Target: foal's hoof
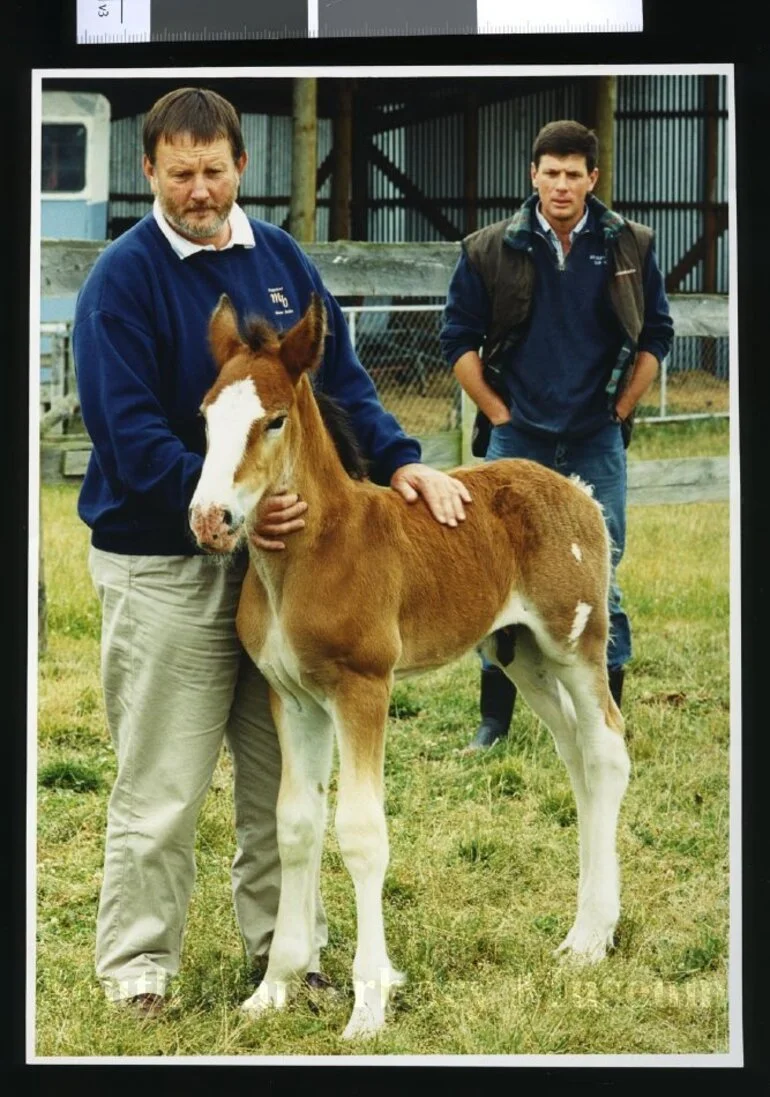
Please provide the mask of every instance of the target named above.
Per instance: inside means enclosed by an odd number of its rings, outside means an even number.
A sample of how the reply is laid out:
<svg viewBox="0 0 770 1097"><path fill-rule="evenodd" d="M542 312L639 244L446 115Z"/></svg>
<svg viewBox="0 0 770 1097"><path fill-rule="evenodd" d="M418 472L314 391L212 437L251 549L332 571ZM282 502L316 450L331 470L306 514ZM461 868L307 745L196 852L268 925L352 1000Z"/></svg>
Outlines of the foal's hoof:
<svg viewBox="0 0 770 1097"><path fill-rule="evenodd" d="M356 1002L350 1019L343 1033L343 1038L348 1039L372 1036L382 1029L385 1024L386 1015L391 1004L394 989L407 983L406 974L391 969L383 971L381 979L363 982L356 981Z"/></svg>
<svg viewBox="0 0 770 1097"><path fill-rule="evenodd" d="M275 981L268 983L265 979L250 997L241 1004L240 1010L253 1018L259 1016L270 1009L281 1009L287 1004L287 983Z"/></svg>
<svg viewBox="0 0 770 1097"><path fill-rule="evenodd" d="M606 956L613 943L613 929L602 929L580 926L576 923L554 953L563 963L569 963L578 966L588 966L601 962Z"/></svg>
<svg viewBox="0 0 770 1097"><path fill-rule="evenodd" d="M342 1034L344 1039L364 1038L373 1036L385 1026L385 1014L384 1009L373 1010L368 1006L356 1006L346 1027Z"/></svg>

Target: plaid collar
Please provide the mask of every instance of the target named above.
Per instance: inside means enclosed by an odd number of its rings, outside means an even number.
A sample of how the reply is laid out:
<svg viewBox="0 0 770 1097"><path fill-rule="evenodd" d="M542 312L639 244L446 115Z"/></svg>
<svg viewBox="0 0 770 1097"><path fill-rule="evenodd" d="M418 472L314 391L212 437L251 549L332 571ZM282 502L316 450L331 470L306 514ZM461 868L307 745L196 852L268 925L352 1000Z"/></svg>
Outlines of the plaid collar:
<svg viewBox="0 0 770 1097"><path fill-rule="evenodd" d="M505 230L504 237L505 243L516 249L527 250L532 246L532 237L537 225L537 207L539 203L539 195L535 193L528 198L514 215ZM593 195L589 194L586 200L586 216L589 212L594 215L607 243L616 239L625 224L624 217L611 210Z"/></svg>
<svg viewBox="0 0 770 1097"><path fill-rule="evenodd" d="M558 236L543 214L541 209L541 205L539 202L535 207L535 214L537 222L543 232L552 242L559 243ZM588 221L589 213L588 207L586 206L583 214L569 234L570 243L573 241L574 237L584 229Z"/></svg>

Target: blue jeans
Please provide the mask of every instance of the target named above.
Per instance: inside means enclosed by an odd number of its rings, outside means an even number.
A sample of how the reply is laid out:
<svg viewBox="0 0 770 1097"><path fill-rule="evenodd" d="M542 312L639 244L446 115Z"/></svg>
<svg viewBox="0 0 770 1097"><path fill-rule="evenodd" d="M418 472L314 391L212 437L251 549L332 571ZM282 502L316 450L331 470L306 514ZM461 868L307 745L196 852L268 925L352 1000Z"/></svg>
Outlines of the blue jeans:
<svg viewBox="0 0 770 1097"><path fill-rule="evenodd" d="M609 597L610 634L607 657L608 669L615 669L623 666L632 656L630 623L621 605L621 593L616 582L616 571L624 552L626 536L626 505L627 483L626 455L619 424L610 423L589 437L574 441L538 436L524 432L509 423L492 429L486 461L502 458L528 458L568 476L574 473L594 488L594 496L603 507L605 519L612 542L612 570Z"/></svg>

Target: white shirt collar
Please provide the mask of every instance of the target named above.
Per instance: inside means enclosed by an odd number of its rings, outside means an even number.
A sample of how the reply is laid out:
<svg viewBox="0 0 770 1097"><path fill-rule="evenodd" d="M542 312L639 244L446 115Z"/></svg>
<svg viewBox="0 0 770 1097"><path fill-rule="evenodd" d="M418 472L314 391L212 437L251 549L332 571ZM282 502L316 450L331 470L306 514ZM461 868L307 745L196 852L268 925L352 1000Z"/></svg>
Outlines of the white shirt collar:
<svg viewBox="0 0 770 1097"><path fill-rule="evenodd" d="M194 243L179 234L169 223L163 215L158 198L154 198L153 215L161 231L169 242L176 255L183 260L200 251L226 250L235 246L242 246L248 248L254 247L256 243L251 225L245 213L237 204L233 205L228 219L231 231L230 241L219 250L213 244L203 245Z"/></svg>
<svg viewBox="0 0 770 1097"><path fill-rule="evenodd" d="M541 212L541 204L538 203L535 210L539 224L546 234L558 241L557 235L549 223ZM583 216L570 232L569 239L571 243L575 235L581 231L585 227L588 217L588 207L586 204Z"/></svg>

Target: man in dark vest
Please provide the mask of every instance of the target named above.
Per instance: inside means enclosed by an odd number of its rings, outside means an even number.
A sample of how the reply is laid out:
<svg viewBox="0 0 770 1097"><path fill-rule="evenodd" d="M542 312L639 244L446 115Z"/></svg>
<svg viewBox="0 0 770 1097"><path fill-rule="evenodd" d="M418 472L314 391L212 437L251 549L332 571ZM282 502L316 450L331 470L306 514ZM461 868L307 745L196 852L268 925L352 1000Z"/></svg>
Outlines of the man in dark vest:
<svg viewBox="0 0 770 1097"><path fill-rule="evenodd" d="M531 177L535 192L511 218L466 236L450 285L441 334L442 349L461 386L478 407L472 452L489 460L505 457L528 458L589 483L604 512L613 547L608 666L612 694L620 705L625 665L631 656L631 632L614 574L624 552L626 524L626 453L634 408L656 376L659 364L669 352L673 331L663 279L654 254L652 230L613 213L592 194L598 178L598 142L594 133L575 121L554 121L542 128L533 145ZM471 747L487 748L508 734L517 691L498 668L483 663L481 679L481 722Z"/></svg>

